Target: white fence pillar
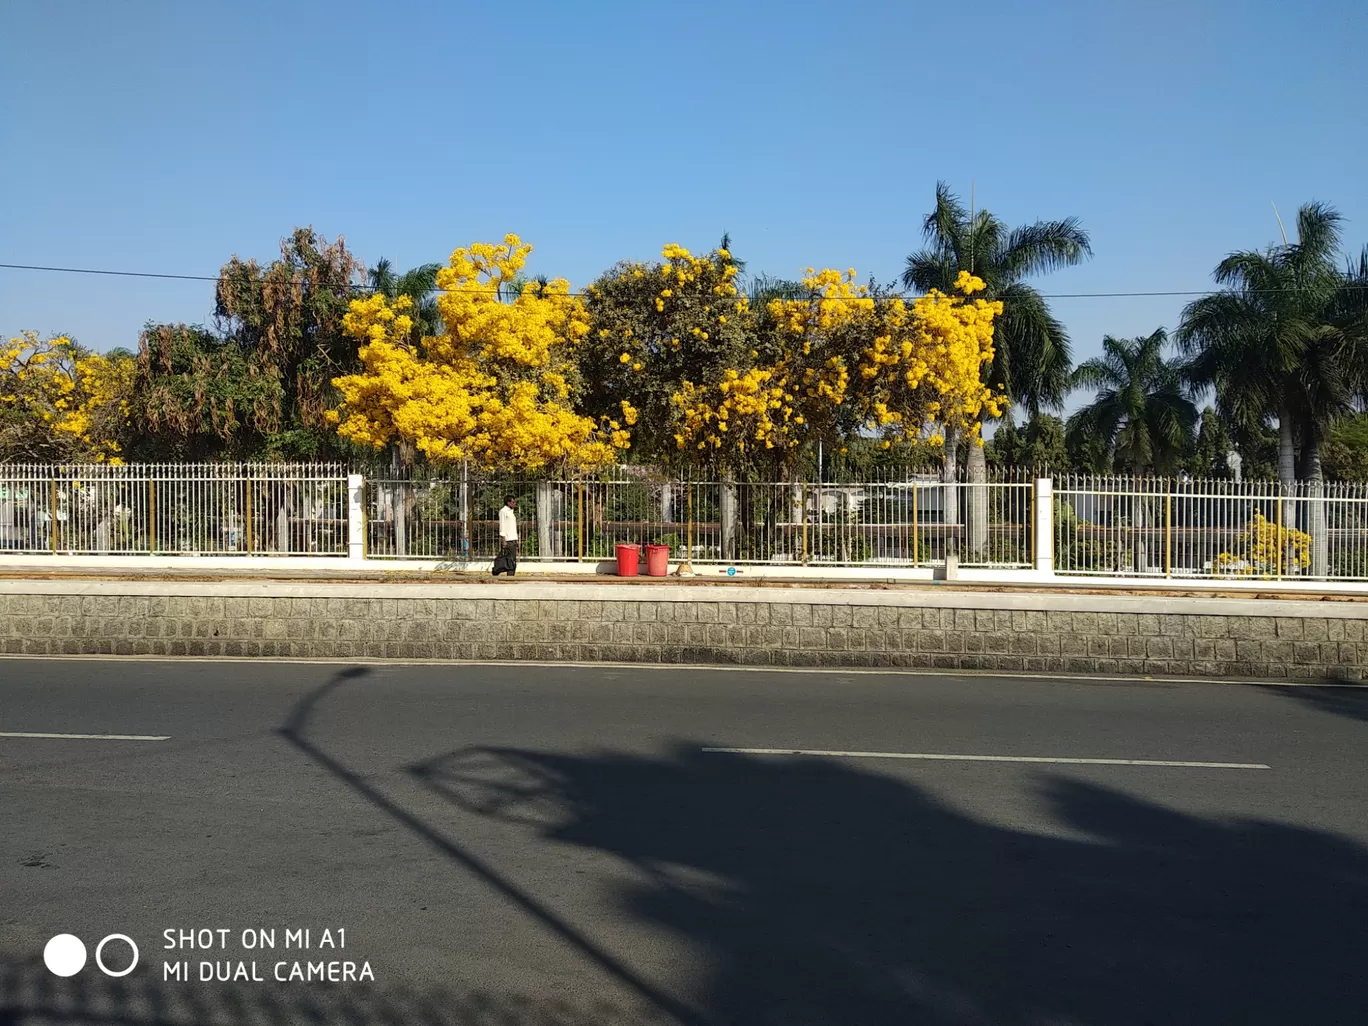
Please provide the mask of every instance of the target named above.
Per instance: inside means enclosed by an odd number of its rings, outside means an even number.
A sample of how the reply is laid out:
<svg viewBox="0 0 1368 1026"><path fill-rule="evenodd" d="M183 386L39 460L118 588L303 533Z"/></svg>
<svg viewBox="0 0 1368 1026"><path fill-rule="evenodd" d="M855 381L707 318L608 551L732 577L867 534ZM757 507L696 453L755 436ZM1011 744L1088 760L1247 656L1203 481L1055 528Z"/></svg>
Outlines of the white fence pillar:
<svg viewBox="0 0 1368 1026"><path fill-rule="evenodd" d="M721 559L728 561L738 558L737 536L738 516L736 482L728 477L722 483L720 493L719 512L721 523Z"/></svg>
<svg viewBox="0 0 1368 1026"><path fill-rule="evenodd" d="M552 543L553 497L554 487L551 481L538 480L536 484L535 498L536 514L536 526L539 556L544 559L549 558L553 553Z"/></svg>
<svg viewBox="0 0 1368 1026"><path fill-rule="evenodd" d="M364 477L359 474L348 474L348 558L355 560L362 560L365 554L364 489Z"/></svg>
<svg viewBox="0 0 1368 1026"><path fill-rule="evenodd" d="M1308 532L1311 536L1311 576L1324 579L1330 573L1329 560L1328 518L1325 497L1324 483L1318 479L1308 484Z"/></svg>
<svg viewBox="0 0 1368 1026"><path fill-rule="evenodd" d="M1052 479L1035 479L1034 492L1035 568L1038 572L1052 575L1054 571L1054 530L1053 485Z"/></svg>

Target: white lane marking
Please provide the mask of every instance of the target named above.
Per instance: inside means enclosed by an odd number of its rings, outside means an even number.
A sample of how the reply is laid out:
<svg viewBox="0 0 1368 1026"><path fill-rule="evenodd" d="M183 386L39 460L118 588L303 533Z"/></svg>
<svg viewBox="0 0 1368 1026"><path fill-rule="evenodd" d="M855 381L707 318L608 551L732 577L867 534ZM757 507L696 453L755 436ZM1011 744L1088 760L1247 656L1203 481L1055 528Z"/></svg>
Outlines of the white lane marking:
<svg viewBox="0 0 1368 1026"><path fill-rule="evenodd" d="M169 740L171 736L135 735L100 734L51 733L37 732L0 732L0 738L56 739L63 740L103 740L126 741L160 741Z"/></svg>
<svg viewBox="0 0 1368 1026"><path fill-rule="evenodd" d="M706 747L701 751L710 753L885 759L980 762L1131 766L1257 770L1271 770L1268 764L1192 761L1021 756L842 751L752 748Z"/></svg>
<svg viewBox="0 0 1368 1026"><path fill-rule="evenodd" d="M135 662L189 664L237 663L345 666L406 667L410 666L550 668L736 672L754 673L965 678L979 680L1039 680L1062 683L1095 681L1170 684L1204 684L1245 687L1368 689L1368 683L1213 677L1172 677L1123 674L1084 674L958 669L936 669L844 667L799 667L729 664L648 663L517 660L403 659L327 657L320 658L247 656L113 656L104 654L74 655L62 654L40 655L0 654L0 660L39 662L75 661L131 663Z"/></svg>

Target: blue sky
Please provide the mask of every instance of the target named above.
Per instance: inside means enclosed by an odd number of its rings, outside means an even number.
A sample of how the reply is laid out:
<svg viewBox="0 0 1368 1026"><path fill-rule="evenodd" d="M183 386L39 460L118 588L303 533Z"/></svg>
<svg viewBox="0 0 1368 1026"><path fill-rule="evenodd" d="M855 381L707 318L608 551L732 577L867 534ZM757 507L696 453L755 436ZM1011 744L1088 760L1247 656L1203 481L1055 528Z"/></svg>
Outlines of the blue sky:
<svg viewBox="0 0 1368 1026"><path fill-rule="evenodd" d="M680 3L549 3L161 2L8 3L0 36L8 68L0 115L0 262L211 274L232 254L270 258L293 225L310 224L329 237L341 234L367 264L384 255L400 266L445 259L456 246L517 232L536 246L531 270L584 284L619 258L652 258L667 241L706 250L726 231L752 270L792 276L809 265L847 267L890 281L900 272L940 178L1012 223L1075 214L1093 234L1094 260L1039 282L1047 293L1201 290L1224 253L1275 241L1274 200L1286 220L1308 199L1334 203L1348 219L1349 249L1368 243L1368 146L1362 100L1368 93L1368 6L1360 0L1226 0L944 4L870 2L856 6L773 0ZM208 320L213 285L0 270L0 331L66 331L93 347L134 346L143 321ZM1182 298L1091 298L1054 301L1081 358L1097 353L1102 334L1133 335L1175 325Z"/></svg>

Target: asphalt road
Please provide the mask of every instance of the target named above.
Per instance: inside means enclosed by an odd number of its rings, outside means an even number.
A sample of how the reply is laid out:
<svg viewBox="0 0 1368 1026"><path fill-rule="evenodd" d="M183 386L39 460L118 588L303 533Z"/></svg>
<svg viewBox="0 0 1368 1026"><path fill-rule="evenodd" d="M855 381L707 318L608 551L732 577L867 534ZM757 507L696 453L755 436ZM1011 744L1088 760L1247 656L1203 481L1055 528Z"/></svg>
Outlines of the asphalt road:
<svg viewBox="0 0 1368 1026"><path fill-rule="evenodd" d="M47 1024L575 1024L667 1022L757 1024L1304 1024L1368 1022L1368 689L686 669L0 660L0 1026ZM106 977L93 964L96 943L114 932L135 939L140 962L127 977ZM82 937L92 961L68 979L44 968L43 945L60 932ZM373 980L274 982L279 965L351 961ZM985 757L987 761L741 753L708 748ZM264 980L201 981L201 965L253 972ZM165 741L16 737L20 733L155 736ZM132 952L117 939L102 954L111 971L127 966ZM179 931L215 930L211 949L182 943ZM286 948L286 930L305 930L309 941ZM163 978L185 962L190 981ZM249 932L275 929L274 947Z"/></svg>

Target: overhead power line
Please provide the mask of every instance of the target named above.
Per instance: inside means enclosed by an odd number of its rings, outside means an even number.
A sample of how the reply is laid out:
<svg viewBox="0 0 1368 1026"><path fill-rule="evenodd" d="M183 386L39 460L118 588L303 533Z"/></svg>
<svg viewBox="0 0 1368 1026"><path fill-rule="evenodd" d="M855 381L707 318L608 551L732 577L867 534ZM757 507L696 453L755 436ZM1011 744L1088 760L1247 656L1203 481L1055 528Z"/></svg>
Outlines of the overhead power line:
<svg viewBox="0 0 1368 1026"><path fill-rule="evenodd" d="M72 274L188 281L219 282L220 276L178 274L121 270L64 267L10 263L0 263L0 269ZM1120 298L1194 298L1220 294L1223 290L1174 290L1060 293L1042 293L1043 299ZM1297 287L1247 290L1250 294L1268 294L1303 291ZM364 284L350 284L344 287L353 292L371 293L378 290L373 286ZM486 289L440 289L435 291L487 292ZM589 293L573 290L566 295L587 298ZM1368 289L1368 285L1345 284L1350 289ZM832 297L853 300L863 297ZM900 298L913 298L899 292ZM308 282L295 282L307 287Z"/></svg>

